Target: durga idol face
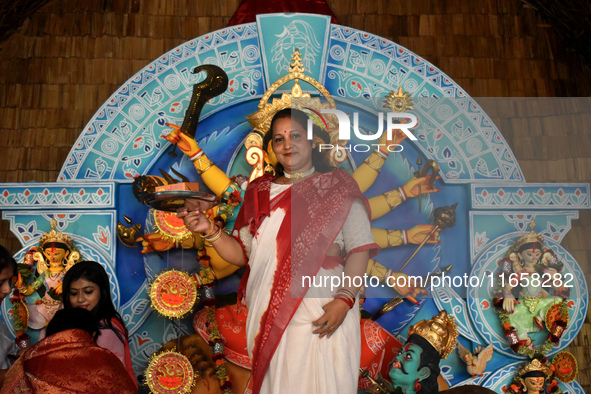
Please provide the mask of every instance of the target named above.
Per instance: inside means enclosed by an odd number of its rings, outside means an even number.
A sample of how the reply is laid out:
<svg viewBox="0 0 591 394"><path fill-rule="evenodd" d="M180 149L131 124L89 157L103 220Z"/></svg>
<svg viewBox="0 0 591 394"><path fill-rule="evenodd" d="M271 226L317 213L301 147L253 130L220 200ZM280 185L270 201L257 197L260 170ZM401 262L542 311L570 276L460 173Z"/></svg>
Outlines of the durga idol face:
<svg viewBox="0 0 591 394"><path fill-rule="evenodd" d="M63 262L69 253L69 251L65 249L58 246L50 245L52 246L45 247L43 253L50 264L60 263Z"/></svg>

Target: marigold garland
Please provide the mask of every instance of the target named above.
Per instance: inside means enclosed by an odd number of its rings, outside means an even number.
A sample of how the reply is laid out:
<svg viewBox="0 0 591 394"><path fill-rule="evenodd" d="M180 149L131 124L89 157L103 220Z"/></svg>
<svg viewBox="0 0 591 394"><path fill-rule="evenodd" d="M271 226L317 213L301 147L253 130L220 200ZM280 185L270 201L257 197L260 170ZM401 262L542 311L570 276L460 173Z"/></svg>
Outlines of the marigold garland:
<svg viewBox="0 0 591 394"><path fill-rule="evenodd" d="M215 373L219 380L221 390L223 394L232 394L232 385L226 369L226 359L224 353L224 346L223 339L219 331L219 327L215 315L215 299L214 286L210 279L211 275L210 259L204 248L199 251L198 257L201 267L199 277L203 279L206 278L208 283L202 282L201 286L203 303L206 310L207 321L207 325L209 333L209 344L213 352L212 360L215 366Z"/></svg>
<svg viewBox="0 0 591 394"><path fill-rule="evenodd" d="M209 344L213 352L212 360L215 366L215 374L219 380L220 388L223 394L232 394L232 384L226 369L226 359L224 353L224 344L215 315L215 306L216 302L215 297L213 279L215 276L210 265L211 260L206 251L204 246L198 252L197 258L200 263L201 267L198 277L202 294L202 300L207 316L207 325L209 332ZM222 195L222 202L219 206L218 215L213 219L216 224L224 229L226 221L234 216L234 210L242 201L240 188L236 181L236 177L232 177L230 184Z"/></svg>

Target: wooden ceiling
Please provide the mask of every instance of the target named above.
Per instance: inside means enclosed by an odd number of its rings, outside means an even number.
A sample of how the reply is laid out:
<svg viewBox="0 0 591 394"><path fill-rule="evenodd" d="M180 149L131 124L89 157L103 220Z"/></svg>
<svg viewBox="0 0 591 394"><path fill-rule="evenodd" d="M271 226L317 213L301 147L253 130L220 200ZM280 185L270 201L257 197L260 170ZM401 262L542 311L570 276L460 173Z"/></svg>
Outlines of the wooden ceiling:
<svg viewBox="0 0 591 394"><path fill-rule="evenodd" d="M42 6L56 0L0 0L0 43L6 39L17 30L19 29L23 22L39 8Z"/></svg>
<svg viewBox="0 0 591 394"><path fill-rule="evenodd" d="M591 34L588 34L591 26L591 2L584 0L516 0L521 2L524 6L533 8L548 25L562 38L564 46L570 50L578 52L585 63L591 66ZM61 0L0 0L0 43L20 28L23 22L39 8L51 2ZM111 0L104 0L105 5Z"/></svg>
<svg viewBox="0 0 591 394"><path fill-rule="evenodd" d="M577 51L587 65L591 65L591 23L591 2L587 0L521 0L524 6L528 6L536 10L543 20L547 21L551 28L563 39L565 47L570 50Z"/></svg>

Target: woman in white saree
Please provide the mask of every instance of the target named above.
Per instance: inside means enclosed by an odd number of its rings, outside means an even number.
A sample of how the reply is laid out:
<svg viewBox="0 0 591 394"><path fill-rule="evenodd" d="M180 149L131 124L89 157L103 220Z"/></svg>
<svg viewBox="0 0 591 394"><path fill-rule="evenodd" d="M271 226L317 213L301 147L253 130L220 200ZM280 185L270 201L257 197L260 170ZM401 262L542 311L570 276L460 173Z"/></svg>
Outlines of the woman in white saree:
<svg viewBox="0 0 591 394"><path fill-rule="evenodd" d="M379 251L371 234L369 208L355 181L345 171L333 171L316 148L316 142L306 140L307 115L301 111L286 109L275 114L265 141L270 143L279 163L276 169L277 177L265 175L250 183L235 225L235 238L223 232L200 211L198 203L190 200L177 212L189 230L203 235L226 261L247 268L238 293L248 306L247 343L253 374L250 387L254 393L356 393L361 352L358 295L369 258ZM315 126L315 137L322 138L323 131Z"/></svg>

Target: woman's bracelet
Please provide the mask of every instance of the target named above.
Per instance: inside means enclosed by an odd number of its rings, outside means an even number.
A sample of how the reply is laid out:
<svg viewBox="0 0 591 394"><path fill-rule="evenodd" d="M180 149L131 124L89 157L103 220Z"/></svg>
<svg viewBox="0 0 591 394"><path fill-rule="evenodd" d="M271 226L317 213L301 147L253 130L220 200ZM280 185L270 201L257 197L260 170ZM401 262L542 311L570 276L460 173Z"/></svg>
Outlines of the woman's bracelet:
<svg viewBox="0 0 591 394"><path fill-rule="evenodd" d="M350 310L351 309L354 307L354 300L349 298L340 297L336 297L333 299L340 300L346 303Z"/></svg>
<svg viewBox="0 0 591 394"><path fill-rule="evenodd" d="M355 304L355 296L353 292L348 289L344 288L340 288L337 292L334 297L334 299L338 299L341 300L346 303L349 307L349 310L353 308Z"/></svg>
<svg viewBox="0 0 591 394"><path fill-rule="evenodd" d="M336 295L340 295L344 296L348 298L355 298L355 294L350 290L345 288L341 288L337 291Z"/></svg>
<svg viewBox="0 0 591 394"><path fill-rule="evenodd" d="M216 226L215 225L216 229L213 234L206 236L203 237L205 241L211 243L217 240L221 237L222 231L221 227Z"/></svg>
<svg viewBox="0 0 591 394"><path fill-rule="evenodd" d="M217 227L213 221L208 217L207 218L210 223L210 226L208 230L205 234L200 234L202 238L206 238L211 237L214 233Z"/></svg>

